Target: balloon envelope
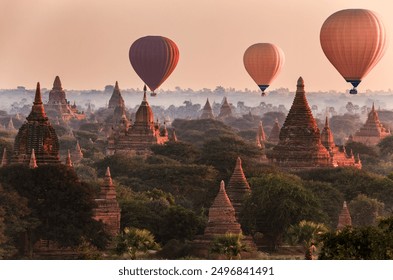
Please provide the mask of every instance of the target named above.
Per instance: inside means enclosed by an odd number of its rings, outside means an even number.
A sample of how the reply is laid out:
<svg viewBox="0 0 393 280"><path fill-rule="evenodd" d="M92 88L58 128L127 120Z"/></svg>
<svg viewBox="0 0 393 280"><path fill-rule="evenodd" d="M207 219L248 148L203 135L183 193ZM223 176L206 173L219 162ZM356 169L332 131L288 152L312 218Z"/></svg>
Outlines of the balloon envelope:
<svg viewBox="0 0 393 280"><path fill-rule="evenodd" d="M263 95L266 88L267 88L280 72L285 59L284 53L280 48L275 45L268 43L258 43L249 47L245 52L243 57L243 61L245 68L251 77L259 87L262 91Z"/></svg>
<svg viewBox="0 0 393 280"><path fill-rule="evenodd" d="M387 43L387 39L384 26L379 16L370 10L360 9L349 9L339 11L329 16L323 24L320 33L320 42L325 55L346 81L351 83L355 88L376 64L377 64L384 54Z"/></svg>
<svg viewBox="0 0 393 280"><path fill-rule="evenodd" d="M153 92L156 89L168 78L175 68L179 59L179 52L178 48L174 42L168 38L160 36L148 36L137 39L131 46L129 52L129 58L132 66L138 75Z"/></svg>

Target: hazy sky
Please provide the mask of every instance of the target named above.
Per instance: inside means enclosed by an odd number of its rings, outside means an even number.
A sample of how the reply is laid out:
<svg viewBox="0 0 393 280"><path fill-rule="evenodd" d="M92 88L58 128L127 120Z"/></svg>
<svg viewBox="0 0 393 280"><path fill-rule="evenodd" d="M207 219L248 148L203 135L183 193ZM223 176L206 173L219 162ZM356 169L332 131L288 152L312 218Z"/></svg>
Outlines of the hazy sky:
<svg viewBox="0 0 393 280"><path fill-rule="evenodd" d="M364 8L373 10L381 15L391 41L393 40L393 2L389 0L201 0L34 0L0 0L0 88L13 88L21 84L32 89L39 80L43 87L51 87L55 76L59 74L66 89L99 89L118 80L121 88L140 88L144 85L131 67L128 57L129 48L133 41L147 35L162 35L175 41L180 50L180 59L176 69L161 87L165 89L172 89L176 86L195 89L210 88L217 86L258 89L245 70L242 61L244 51L253 43L268 42L276 44L283 49L286 59L282 72L269 88L286 87L294 91L297 78L303 75L307 90L346 90L349 86L325 57L319 42L319 31L325 19L338 10L350 8ZM393 88L393 49L391 45L383 58L361 84L358 90Z"/></svg>

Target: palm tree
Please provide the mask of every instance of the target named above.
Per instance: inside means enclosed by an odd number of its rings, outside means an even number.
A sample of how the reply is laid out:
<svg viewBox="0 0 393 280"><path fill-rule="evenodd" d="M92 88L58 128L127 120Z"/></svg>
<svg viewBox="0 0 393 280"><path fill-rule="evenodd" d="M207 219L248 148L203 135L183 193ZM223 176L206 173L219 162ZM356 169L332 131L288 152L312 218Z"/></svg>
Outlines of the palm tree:
<svg viewBox="0 0 393 280"><path fill-rule="evenodd" d="M327 232L328 230L325 225L320 223L316 223L309 221L302 220L299 224L290 226L290 227L287 233L288 237L289 243L293 245L297 244L303 246L305 250L305 259L312 259L312 256L316 249L316 245L318 244L319 236L323 233Z"/></svg>
<svg viewBox="0 0 393 280"><path fill-rule="evenodd" d="M154 250L159 249L159 245L155 242L154 237L148 230L144 229L130 228L126 227L121 234L117 236L116 248L115 249L118 254L129 254L131 259L136 259L136 252L146 252L149 250Z"/></svg>
<svg viewBox="0 0 393 280"><path fill-rule="evenodd" d="M242 238L243 238L242 234L234 234L228 233L228 234L216 236L212 242L211 249L210 247L209 253L213 253L222 254L226 256L229 260L240 256L240 252L247 251L246 247L242 242Z"/></svg>

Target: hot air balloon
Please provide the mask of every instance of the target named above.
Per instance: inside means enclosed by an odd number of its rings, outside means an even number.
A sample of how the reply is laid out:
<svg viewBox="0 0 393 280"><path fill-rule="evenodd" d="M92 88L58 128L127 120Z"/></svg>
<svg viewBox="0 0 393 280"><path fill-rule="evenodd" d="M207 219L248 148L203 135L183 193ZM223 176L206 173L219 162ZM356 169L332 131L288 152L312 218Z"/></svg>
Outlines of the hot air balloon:
<svg viewBox="0 0 393 280"><path fill-rule="evenodd" d="M245 52L243 58L243 62L246 69L249 74L262 91L262 96L264 96L266 89L276 77L279 73L281 69L285 59L284 53L280 48L275 45L268 43L258 43L249 47Z"/></svg>
<svg viewBox="0 0 393 280"><path fill-rule="evenodd" d="M360 9L349 9L339 11L329 16L323 24L320 33L320 42L325 55L345 80L353 85L353 89L349 92L356 95L357 91L356 88L362 80L380 60L384 54L387 43L387 39L384 26L379 16L370 10Z"/></svg>
<svg viewBox="0 0 393 280"><path fill-rule="evenodd" d="M179 60L179 50L175 43L171 40L162 36L147 36L138 39L130 46L129 55L130 62L133 68L138 75L150 89L152 92L152 96L157 95L154 92L170 75L174 70Z"/></svg>

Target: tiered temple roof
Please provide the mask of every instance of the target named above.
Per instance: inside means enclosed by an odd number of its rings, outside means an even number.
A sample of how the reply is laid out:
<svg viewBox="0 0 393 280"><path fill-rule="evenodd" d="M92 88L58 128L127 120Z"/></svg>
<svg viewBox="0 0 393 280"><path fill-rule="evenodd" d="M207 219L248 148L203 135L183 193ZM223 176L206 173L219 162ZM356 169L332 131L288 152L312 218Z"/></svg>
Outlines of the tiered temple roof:
<svg viewBox="0 0 393 280"><path fill-rule="evenodd" d="M108 104L108 108L114 109L119 106L121 107L125 107L125 103L120 92L119 85L118 86L118 81L116 81L114 89L111 97Z"/></svg>
<svg viewBox="0 0 393 280"><path fill-rule="evenodd" d="M244 174L240 157L238 157L236 163L234 171L229 181L227 189L227 193L230 200L235 210L236 217L240 217L239 216L245 196L251 192L250 187Z"/></svg>
<svg viewBox="0 0 393 280"><path fill-rule="evenodd" d="M74 106L70 106L69 102L66 98L66 94L62 86L59 76L56 76L54 81L52 90L49 93L49 98L48 102L45 106L45 108L48 112L50 111L54 111L57 113L57 117L59 117L65 121L72 119L85 119L85 114L78 111L74 101Z"/></svg>
<svg viewBox="0 0 393 280"><path fill-rule="evenodd" d="M314 119L307 101L304 88L304 80L300 77L297 82L297 88L295 98L291 108L287 116L284 124L280 131L279 142L273 149L272 153L268 157L278 165L284 169L303 169L332 166L329 153L328 152L321 142L320 132Z"/></svg>
<svg viewBox="0 0 393 280"><path fill-rule="evenodd" d="M346 201L344 201L342 210L341 211L339 215L339 219L337 227L338 230L340 230L348 226L350 227L352 226L352 222L348 207Z"/></svg>
<svg viewBox="0 0 393 280"><path fill-rule="evenodd" d="M107 154L110 155L117 153L131 153L142 154L149 153L151 146L155 144L162 144L168 141L168 133L165 133L165 126L162 132L158 123L154 122L154 116L151 108L147 100L146 93L146 85L144 88L144 94L142 102L137 111L135 116L135 120L133 124L129 124L123 115L122 122L116 127L115 127L108 139L108 143Z"/></svg>
<svg viewBox="0 0 393 280"><path fill-rule="evenodd" d="M207 99L207 100L202 110L202 115L201 113L200 119L214 119L214 116L213 111L208 98Z"/></svg>
<svg viewBox="0 0 393 280"><path fill-rule="evenodd" d="M97 208L94 209L94 213L93 218L99 221L101 220L104 224L109 233L113 236L119 233L120 227L120 208L117 200L115 187L114 187L111 176L109 167L108 166L104 178L104 182L101 187L99 195L95 200L97 204Z"/></svg>
<svg viewBox="0 0 393 280"><path fill-rule="evenodd" d="M42 101L40 88L40 84L38 82L34 101L31 112L26 119L27 121L21 126L15 139L13 156L11 162L16 163L29 164L33 148L34 150L37 164L56 164L60 163L59 158L59 145L58 138L53 127L48 120Z"/></svg>
<svg viewBox="0 0 393 280"><path fill-rule="evenodd" d="M358 155L356 159L351 151L348 156L345 150L345 146L343 147L343 151L340 151L339 147L336 146L334 142L334 137L329 125L328 117L326 117L325 124L321 134L321 141L324 146L328 151L330 155L333 167L344 166L350 166L355 167L361 169L362 165Z"/></svg>
<svg viewBox="0 0 393 280"><path fill-rule="evenodd" d="M379 119L378 115L373 102L372 108L369 114L366 122L360 130L356 132L352 139L352 140L356 142L360 142L367 145L375 145L379 143L379 141L386 137L391 135L390 131L383 126Z"/></svg>
<svg viewBox="0 0 393 280"><path fill-rule="evenodd" d="M278 121L278 119L276 119L274 125L271 130L268 138L268 142L275 144L277 144L279 142L280 128Z"/></svg>
<svg viewBox="0 0 393 280"><path fill-rule="evenodd" d="M329 125L328 119L326 117L325 126L321 134L320 133L307 101L304 89L304 83L302 78L300 77L297 84L297 89L294 101L285 121L280 133L280 141L273 149L272 153L268 154L268 158L283 169L296 170L328 167L349 166L355 167L360 169L362 166L359 158L355 158L351 152L348 156L345 151L341 151L335 144L333 135Z"/></svg>
<svg viewBox="0 0 393 280"><path fill-rule="evenodd" d="M223 119L227 118L232 116L232 111L230 106L228 102L226 97L224 97L223 100L223 102L220 109L220 114L219 112L218 118Z"/></svg>
<svg viewBox="0 0 393 280"><path fill-rule="evenodd" d="M228 233L237 234L241 234L242 232L240 225L237 221L235 214L235 210L231 203L230 199L228 197L225 189L225 185L223 181L221 181L220 188L218 193L212 205L209 210L209 216L207 225L205 229L205 235L219 235Z"/></svg>

